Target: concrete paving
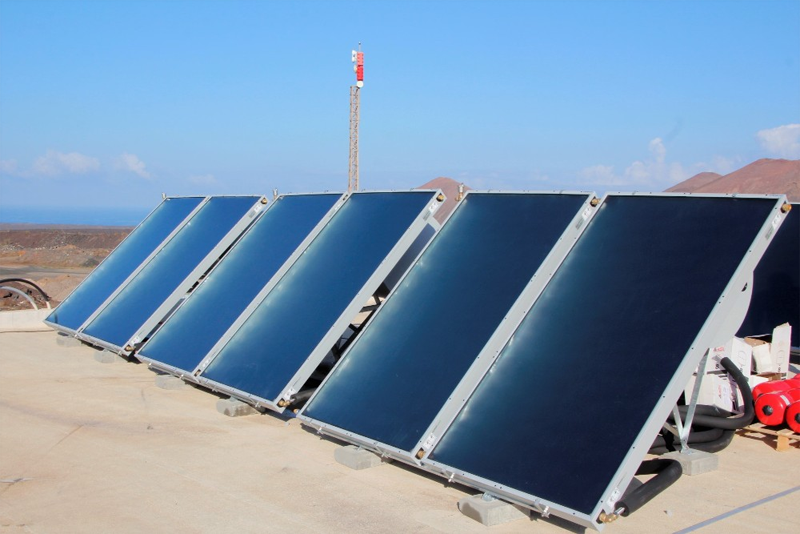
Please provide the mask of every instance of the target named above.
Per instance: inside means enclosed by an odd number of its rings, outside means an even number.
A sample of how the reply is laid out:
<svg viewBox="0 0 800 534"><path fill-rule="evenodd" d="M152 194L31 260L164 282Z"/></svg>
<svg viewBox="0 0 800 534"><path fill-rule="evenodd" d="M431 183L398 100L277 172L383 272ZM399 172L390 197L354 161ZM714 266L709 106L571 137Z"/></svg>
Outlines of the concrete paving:
<svg viewBox="0 0 800 534"><path fill-rule="evenodd" d="M476 492L396 463L358 472L336 463L333 452L342 444L319 438L296 422L268 414L234 418L222 416L214 407L219 398L195 387L167 391L154 385L154 372L134 363L103 365L94 360L94 348L58 346L54 332L0 334L0 533L270 533L274 532L375 533L564 533L580 531L570 523L536 516L488 528L458 512L457 501ZM800 457L798 447L779 453L766 441L737 436L730 447L719 454L719 470L694 477L685 477L639 511L606 527L605 533L676 533L684 529L702 533L800 533L800 490Z"/></svg>

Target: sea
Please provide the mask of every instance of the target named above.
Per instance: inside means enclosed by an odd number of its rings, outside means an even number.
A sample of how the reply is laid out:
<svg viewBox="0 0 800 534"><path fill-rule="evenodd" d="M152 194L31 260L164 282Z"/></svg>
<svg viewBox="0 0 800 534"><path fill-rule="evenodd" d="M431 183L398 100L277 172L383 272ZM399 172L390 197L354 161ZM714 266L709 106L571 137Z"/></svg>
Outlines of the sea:
<svg viewBox="0 0 800 534"><path fill-rule="evenodd" d="M120 208L96 207L32 207L4 206L0 205L0 224L4 223L48 225L77 225L100 226L122 226L129 227L138 225L150 212L153 208L134 208L130 207Z"/></svg>

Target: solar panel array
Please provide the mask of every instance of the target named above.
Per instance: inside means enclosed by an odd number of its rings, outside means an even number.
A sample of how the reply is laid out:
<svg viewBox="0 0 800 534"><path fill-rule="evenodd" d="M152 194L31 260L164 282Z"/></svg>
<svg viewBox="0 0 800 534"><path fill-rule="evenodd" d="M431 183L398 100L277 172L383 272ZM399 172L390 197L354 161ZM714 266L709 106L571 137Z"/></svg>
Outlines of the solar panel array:
<svg viewBox="0 0 800 534"><path fill-rule="evenodd" d="M274 409L281 409L280 403L299 391L364 304L380 285L426 225L426 221L440 204L435 193L423 192L353 193L300 257L270 291L261 295L219 342L195 372L200 382L214 389L248 397Z"/></svg>
<svg viewBox="0 0 800 534"><path fill-rule="evenodd" d="M81 338L115 351L132 352L134 347L141 341L191 288L254 219L263 207L260 196L224 196L210 198L204 202L185 224L173 234L133 276L89 318L79 334Z"/></svg>
<svg viewBox="0 0 800 534"><path fill-rule="evenodd" d="M523 289L529 284L560 240L569 247L575 235L562 239L562 235L571 231L576 235L594 209L589 204L594 195L584 194L475 193L470 192L364 331L352 345L342 365L337 366L303 412L303 417L323 422L369 441L378 442L413 454L439 409L508 315Z"/></svg>
<svg viewBox="0 0 800 534"><path fill-rule="evenodd" d="M343 200L339 194L310 194L306 195L286 195L278 197L191 294L137 352L137 358L163 370L182 375L191 373L252 301L284 266L309 235L332 216L331 210Z"/></svg>
<svg viewBox="0 0 800 534"><path fill-rule="evenodd" d="M597 529L600 512L611 513L703 354L715 342L759 258L784 217L775 198L717 197L608 194L568 251L560 239L562 262L543 285L532 281L518 298L515 326L493 340L458 383L441 379L438 362L452 362L460 357L461 341L472 336L471 314L482 314L484 303L449 311L449 328L459 332L460 340L439 346L437 352L418 360L401 336L392 336L391 317L402 332L410 319L432 307L421 298L404 300L402 291L433 271L436 246L447 244L446 232L454 232L462 205L370 323L299 416L313 428L524 505ZM456 252L464 243L454 239L448 248ZM424 340L427 332L423 323L417 326Z"/></svg>
<svg viewBox="0 0 800 534"><path fill-rule="evenodd" d="M179 198L167 198L140 224L118 246L46 319L46 323L58 330L68 333L77 333L89 317L149 258L170 235L182 226L193 211L207 200L203 197L183 197Z"/></svg>
<svg viewBox="0 0 800 534"><path fill-rule="evenodd" d="M600 201L590 193L468 193L434 237L431 218L443 199L438 191L281 196L266 209L257 197L220 197L165 200L47 320L54 328L141 359L151 365L254 404L280 411L315 384L312 378L369 297L391 278L393 288L377 312L348 342L346 350L297 417L315 429L523 505L597 529L599 514L611 512L706 350L731 328L729 317L768 244L787 216L784 197L609 194ZM416 258L406 272L403 258Z"/></svg>

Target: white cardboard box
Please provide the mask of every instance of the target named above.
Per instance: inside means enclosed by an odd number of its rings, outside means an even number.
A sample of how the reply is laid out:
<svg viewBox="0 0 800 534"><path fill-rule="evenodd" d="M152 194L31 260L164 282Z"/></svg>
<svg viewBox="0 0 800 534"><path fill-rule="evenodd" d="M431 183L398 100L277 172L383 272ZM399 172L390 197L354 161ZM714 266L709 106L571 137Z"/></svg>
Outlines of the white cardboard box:
<svg viewBox="0 0 800 534"><path fill-rule="evenodd" d="M706 374L703 379L698 396L698 404L707 405L712 405L733 413L743 413L743 399L739 390L731 376L726 371L721 373L717 372ZM687 405L690 401L696 378L694 375L690 380L685 391ZM736 394L734 397L734 390Z"/></svg>
<svg viewBox="0 0 800 534"><path fill-rule="evenodd" d="M769 373L776 372L776 367L773 362L770 350L770 344L765 340L749 337L744 339L751 347L752 351L753 369L754 373Z"/></svg>
<svg viewBox="0 0 800 534"><path fill-rule="evenodd" d="M712 405L731 412L743 412L743 400L736 384L720 363L724 357L728 357L742 372L745 377L750 376L752 367L752 347L744 339L733 337L724 345L710 348L705 368L705 375L698 396L698 404ZM690 402L696 378L695 372L684 391L687 404Z"/></svg>
<svg viewBox="0 0 800 534"><path fill-rule="evenodd" d="M791 324L785 323L776 327L773 331L770 352L771 358L775 367L775 372L781 373L785 377L788 371L790 361L791 341Z"/></svg>
<svg viewBox="0 0 800 534"><path fill-rule="evenodd" d="M743 339L737 337L733 337L724 345L711 348L705 369L706 373L716 371L725 371L720 362L724 357L728 357L742 372L746 376L750 376L752 368L752 347Z"/></svg>
<svg viewBox="0 0 800 534"><path fill-rule="evenodd" d="M785 377L789 369L791 345L791 327L789 323L785 323L776 327L771 335L758 336L745 338L745 342L752 347L753 372L758 374L769 373L778 373Z"/></svg>

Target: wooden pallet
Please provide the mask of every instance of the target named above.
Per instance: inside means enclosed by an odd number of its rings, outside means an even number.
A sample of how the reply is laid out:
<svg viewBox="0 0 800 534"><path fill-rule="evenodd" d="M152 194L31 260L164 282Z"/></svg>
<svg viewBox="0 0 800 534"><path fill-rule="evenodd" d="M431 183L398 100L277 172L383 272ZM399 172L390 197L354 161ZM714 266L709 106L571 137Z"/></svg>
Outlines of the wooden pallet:
<svg viewBox="0 0 800 534"><path fill-rule="evenodd" d="M758 434L763 437L768 436L772 436L776 438L775 449L781 453L790 449L792 444L796 445L800 445L800 435L787 428L780 429L776 430L768 427L761 423L754 423L738 431L743 435L751 437L757 437L752 434Z"/></svg>

